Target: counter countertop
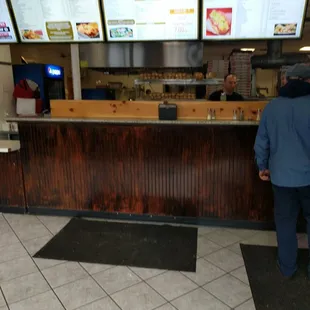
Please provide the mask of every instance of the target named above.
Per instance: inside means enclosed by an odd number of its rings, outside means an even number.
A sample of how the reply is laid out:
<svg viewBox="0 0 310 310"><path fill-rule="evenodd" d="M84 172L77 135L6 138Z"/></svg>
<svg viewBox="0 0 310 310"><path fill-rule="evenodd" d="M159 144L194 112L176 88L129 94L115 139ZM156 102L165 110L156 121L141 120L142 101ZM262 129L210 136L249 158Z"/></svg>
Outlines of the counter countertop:
<svg viewBox="0 0 310 310"><path fill-rule="evenodd" d="M10 140L0 140L0 153L8 153L16 151L20 149L20 141Z"/></svg>
<svg viewBox="0 0 310 310"><path fill-rule="evenodd" d="M16 117L14 118L7 118L6 121L9 122L27 122L58 123L92 123L111 124L134 125L138 124L139 125L154 125L152 124L159 125L223 125L246 126L256 126L260 123L256 121L245 121L223 120L185 120L167 121L163 121L152 119L103 119L81 118L60 118L38 117Z"/></svg>

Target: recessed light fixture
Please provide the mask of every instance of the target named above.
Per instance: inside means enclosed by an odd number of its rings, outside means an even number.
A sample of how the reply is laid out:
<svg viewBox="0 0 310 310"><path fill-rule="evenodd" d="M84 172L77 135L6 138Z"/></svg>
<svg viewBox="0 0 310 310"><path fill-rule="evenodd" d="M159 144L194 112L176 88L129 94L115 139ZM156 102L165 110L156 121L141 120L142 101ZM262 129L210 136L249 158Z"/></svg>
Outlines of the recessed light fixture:
<svg viewBox="0 0 310 310"><path fill-rule="evenodd" d="M254 52L255 50L255 48L242 48L239 50L246 52Z"/></svg>
<svg viewBox="0 0 310 310"><path fill-rule="evenodd" d="M305 46L303 47L302 47L298 50L301 51L310 51L310 46Z"/></svg>

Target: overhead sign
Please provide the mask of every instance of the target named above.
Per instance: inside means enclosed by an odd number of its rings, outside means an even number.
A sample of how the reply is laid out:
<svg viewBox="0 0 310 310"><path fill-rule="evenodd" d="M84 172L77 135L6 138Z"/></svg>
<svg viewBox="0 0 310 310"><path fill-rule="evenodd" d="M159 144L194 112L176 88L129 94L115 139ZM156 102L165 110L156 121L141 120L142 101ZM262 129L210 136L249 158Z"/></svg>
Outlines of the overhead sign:
<svg viewBox="0 0 310 310"><path fill-rule="evenodd" d="M16 21L22 42L32 43L45 42L89 42L104 41L104 36L102 26L100 7L99 0L43 0L11 0Z"/></svg>

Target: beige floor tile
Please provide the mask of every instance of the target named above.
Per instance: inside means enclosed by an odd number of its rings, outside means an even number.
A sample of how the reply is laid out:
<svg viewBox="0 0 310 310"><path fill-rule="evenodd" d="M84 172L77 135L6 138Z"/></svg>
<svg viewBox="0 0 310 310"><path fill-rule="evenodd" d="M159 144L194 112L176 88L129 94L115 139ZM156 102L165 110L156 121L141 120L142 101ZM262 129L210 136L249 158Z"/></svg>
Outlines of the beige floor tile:
<svg viewBox="0 0 310 310"><path fill-rule="evenodd" d="M38 271L37 267L29 256L25 256L20 258L16 259L3 263L0 264L0 285L7 281Z"/></svg>
<svg viewBox="0 0 310 310"><path fill-rule="evenodd" d="M249 281L245 266L243 266L231 272L230 274L237 278L243 282L249 285Z"/></svg>
<svg viewBox="0 0 310 310"><path fill-rule="evenodd" d="M44 293L19 302L14 304L10 305L10 310L64 310L64 309L59 301L55 295L52 291L49 291Z"/></svg>
<svg viewBox="0 0 310 310"><path fill-rule="evenodd" d="M175 310L177 309L170 304L168 303L158 308L155 309L157 310Z"/></svg>
<svg viewBox="0 0 310 310"><path fill-rule="evenodd" d="M26 241L23 242L23 243L26 248L28 252L32 257L34 255L50 241L52 237L52 234L50 234L50 235L33 239Z"/></svg>
<svg viewBox="0 0 310 310"><path fill-rule="evenodd" d="M8 246L13 244L15 243L19 243L19 240L15 234L12 230L9 230L9 231L2 233L0 233L0 247Z"/></svg>
<svg viewBox="0 0 310 310"><path fill-rule="evenodd" d="M6 303L4 297L1 292L0 290L0 307L2 307L6 306Z"/></svg>
<svg viewBox="0 0 310 310"><path fill-rule="evenodd" d="M161 274L167 271L165 270L155 269L141 268L133 267L129 267L134 273L144 280L146 280Z"/></svg>
<svg viewBox="0 0 310 310"><path fill-rule="evenodd" d="M235 310L256 310L256 309L253 299L250 299L250 300L239 306L240 307L235 308Z"/></svg>
<svg viewBox="0 0 310 310"><path fill-rule="evenodd" d="M205 259L213 264L227 272L230 272L244 265L244 261L242 257L239 255L227 249L223 249L204 257L206 258L203 259Z"/></svg>
<svg viewBox="0 0 310 310"><path fill-rule="evenodd" d="M48 259L37 258L33 258L36 265L38 266L39 270L44 270L64 263L67 261L56 260Z"/></svg>
<svg viewBox="0 0 310 310"><path fill-rule="evenodd" d="M21 241L25 241L41 237L48 236L51 234L38 219L37 217L28 215L7 214L5 216L14 231L17 235Z"/></svg>
<svg viewBox="0 0 310 310"><path fill-rule="evenodd" d="M2 289L8 303L10 304L15 303L21 300L26 299L39 294L46 292L50 290L50 288L48 284L43 277L40 272L36 272L31 274L14 279L9 281L2 284Z"/></svg>
<svg viewBox="0 0 310 310"><path fill-rule="evenodd" d="M110 297L106 297L90 304L83 306L77 309L78 310L120 310L120 309Z"/></svg>
<svg viewBox="0 0 310 310"><path fill-rule="evenodd" d="M163 274L147 280L147 283L153 288L160 294L169 301L170 301L197 288L197 285L190 280L179 272L169 271Z"/></svg>
<svg viewBox="0 0 310 310"><path fill-rule="evenodd" d="M235 243L241 240L242 238L233 234L230 232L224 230L220 230L206 235L207 238L213 242L223 247L226 247Z"/></svg>
<svg viewBox="0 0 310 310"><path fill-rule="evenodd" d="M259 230L257 230L241 229L229 228L225 230L239 237L242 239L247 239L252 237L258 233L263 232Z"/></svg>
<svg viewBox="0 0 310 310"><path fill-rule="evenodd" d="M100 299L106 296L106 293L102 289L91 277L89 277L64 285L55 289L56 296L57 295L67 310L72 310L90 303Z"/></svg>
<svg viewBox="0 0 310 310"><path fill-rule="evenodd" d="M218 230L219 230L223 229L219 227L207 226L202 226L198 227L198 235L202 235L201 236L211 233L212 233Z"/></svg>
<svg viewBox="0 0 310 310"><path fill-rule="evenodd" d="M242 243L247 244L257 245L268 246L277 246L277 242L276 233L274 232L267 231L265 232L261 232L248 239L242 241Z"/></svg>
<svg viewBox="0 0 310 310"><path fill-rule="evenodd" d="M104 271L113 267L112 265L100 264L82 263L80 263L83 268L90 274L92 275L100 272Z"/></svg>
<svg viewBox="0 0 310 310"><path fill-rule="evenodd" d="M230 308L221 302L203 289L199 289L180 297L172 302L172 303L178 310L186 310L190 309L201 310L229 310Z"/></svg>
<svg viewBox="0 0 310 310"><path fill-rule="evenodd" d="M224 275L225 273L226 272L221 269L220 269L214 265L202 258L197 260L196 268L196 272L182 272L183 274L189 278L198 285L201 286L205 285L205 284L214 280Z"/></svg>
<svg viewBox="0 0 310 310"><path fill-rule="evenodd" d="M235 278L230 275L226 275L208 284L204 287L207 291L227 305L233 308L241 304L252 297L250 287L242 282Z"/></svg>
<svg viewBox="0 0 310 310"><path fill-rule="evenodd" d="M55 288L61 286L70 282L73 282L80 279L85 278L89 275L87 273L78 263L74 262L67 262L47 269L44 269L42 272L44 276L51 286L53 288Z"/></svg>
<svg viewBox="0 0 310 310"><path fill-rule="evenodd" d="M14 243L10 245L5 246L0 248L0 263L16 259L24 256L28 256L28 253L20 242L16 243Z"/></svg>
<svg viewBox="0 0 310 310"><path fill-rule="evenodd" d="M222 248L222 247L209 240L208 240L206 236L200 236L198 237L197 248L197 253L198 257L203 257L216 251Z"/></svg>
<svg viewBox="0 0 310 310"><path fill-rule="evenodd" d="M68 224L71 219L72 218L67 217L57 216L38 216L38 218L48 229L51 233L55 235Z"/></svg>
<svg viewBox="0 0 310 310"><path fill-rule="evenodd" d="M241 249L239 241L238 243L236 243L226 248L228 249L241 256L242 256L242 252Z"/></svg>
<svg viewBox="0 0 310 310"><path fill-rule="evenodd" d="M166 303L166 300L163 298L149 286L144 283L140 283L136 285L114 294L110 297L119 305L122 310L151 310L156 308Z"/></svg>
<svg viewBox="0 0 310 310"><path fill-rule="evenodd" d="M123 266L119 266L107 270L103 272L98 273L93 276L95 279L108 294L112 294L119 291L129 287L142 281L141 280L141 279L131 271L128 267Z"/></svg>

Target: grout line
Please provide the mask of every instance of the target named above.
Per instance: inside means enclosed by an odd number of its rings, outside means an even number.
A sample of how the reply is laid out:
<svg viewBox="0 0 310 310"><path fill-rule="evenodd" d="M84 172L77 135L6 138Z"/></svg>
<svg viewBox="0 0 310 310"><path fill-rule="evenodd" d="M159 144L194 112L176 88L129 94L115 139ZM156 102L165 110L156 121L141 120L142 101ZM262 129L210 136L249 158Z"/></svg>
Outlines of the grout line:
<svg viewBox="0 0 310 310"><path fill-rule="evenodd" d="M252 295L252 297L248 299L240 304L234 307L233 309L235 309L241 306L242 305L243 305L252 299L253 299L253 297ZM254 300L253 300L254 306L255 306Z"/></svg>
<svg viewBox="0 0 310 310"><path fill-rule="evenodd" d="M112 297L108 294L100 284L93 276L93 275L88 272L86 268L82 267L84 266L80 264L82 263L78 263L86 272L94 281L103 291L107 296L105 297L109 297L116 306L121 310L120 306L116 303ZM103 271L96 273L97 274L101 273L101 272L103 273L108 270L114 268L114 266L112 267L107 269ZM94 301L90 303L90 304L94 302Z"/></svg>
<svg viewBox="0 0 310 310"><path fill-rule="evenodd" d="M0 294L2 294L3 298L8 309L9 309L9 305L7 300L2 289L1 284L0 286Z"/></svg>
<svg viewBox="0 0 310 310"><path fill-rule="evenodd" d="M217 300L219 301L223 304L227 306L231 309L233 308L230 306L225 302L220 299L212 293L207 290L207 289L202 286L201 288L216 299ZM223 277L225 276L227 275L223 275Z"/></svg>
<svg viewBox="0 0 310 310"><path fill-rule="evenodd" d="M36 263L33 258L30 254L27 249L21 241L20 239L6 218L5 219L6 221L10 227L13 231L17 238L20 242L26 251L29 255L30 258L39 271L46 282L57 299L64 309L66 309L64 305L57 295L54 291L50 284L47 280L42 272ZM27 297L26 299L22 299L24 300L28 299ZM17 278L19 278L18 276ZM38 295L40 295L39 293ZM37 296L36 294L35 296ZM33 295L32 297L34 297Z"/></svg>

